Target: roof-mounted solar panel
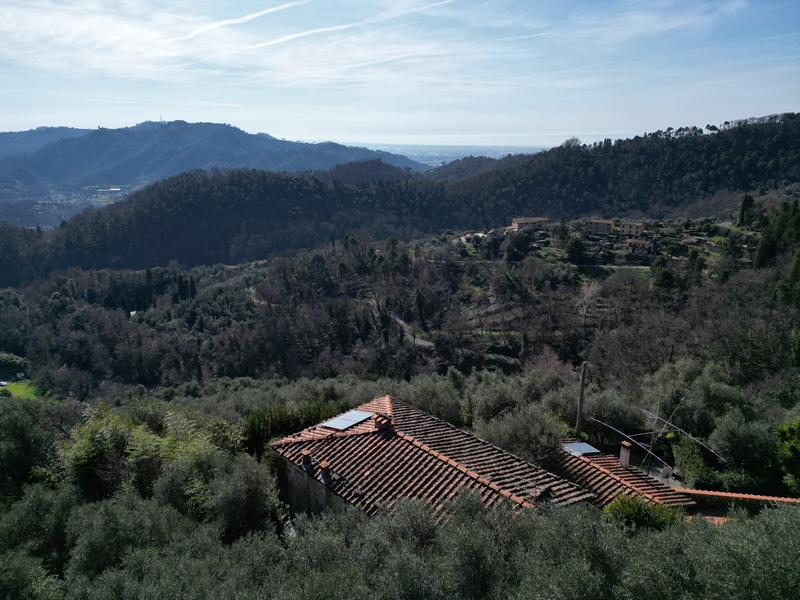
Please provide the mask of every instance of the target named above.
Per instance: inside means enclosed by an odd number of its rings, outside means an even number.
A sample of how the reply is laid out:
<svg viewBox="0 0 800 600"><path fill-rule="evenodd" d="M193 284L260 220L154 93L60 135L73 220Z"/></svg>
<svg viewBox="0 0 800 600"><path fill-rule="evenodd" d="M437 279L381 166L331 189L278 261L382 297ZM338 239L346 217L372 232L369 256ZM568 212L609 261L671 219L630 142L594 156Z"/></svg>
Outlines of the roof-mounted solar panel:
<svg viewBox="0 0 800 600"><path fill-rule="evenodd" d="M586 454L600 453L600 451L587 443L581 442L576 442L572 443L563 444L562 448L571 454L579 456Z"/></svg>
<svg viewBox="0 0 800 600"><path fill-rule="evenodd" d="M362 422L371 417L374 413L358 410L352 410L327 421L322 424L323 426L338 430L345 430L352 426Z"/></svg>

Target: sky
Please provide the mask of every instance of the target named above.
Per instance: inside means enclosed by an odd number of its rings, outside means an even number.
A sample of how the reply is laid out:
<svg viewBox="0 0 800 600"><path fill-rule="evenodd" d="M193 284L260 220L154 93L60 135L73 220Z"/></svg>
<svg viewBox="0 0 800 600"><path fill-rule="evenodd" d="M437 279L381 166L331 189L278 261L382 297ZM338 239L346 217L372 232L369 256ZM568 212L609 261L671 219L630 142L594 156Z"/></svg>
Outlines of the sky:
<svg viewBox="0 0 800 600"><path fill-rule="evenodd" d="M237 0L1 0L0 5L0 131L20 131L42 126L125 128L147 120L227 123L252 133L263 132L287 140L374 144L417 144L550 147L576 136L583 142L631 137L669 127L698 126L800 110L800 3L796 0L512 0Z"/></svg>

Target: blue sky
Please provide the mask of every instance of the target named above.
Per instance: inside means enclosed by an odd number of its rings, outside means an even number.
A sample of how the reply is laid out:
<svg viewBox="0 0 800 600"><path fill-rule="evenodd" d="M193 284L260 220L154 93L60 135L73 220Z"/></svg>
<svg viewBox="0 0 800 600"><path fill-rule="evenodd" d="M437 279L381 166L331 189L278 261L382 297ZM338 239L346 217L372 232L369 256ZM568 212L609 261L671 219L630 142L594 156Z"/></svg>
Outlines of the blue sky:
<svg viewBox="0 0 800 600"><path fill-rule="evenodd" d="M669 127L691 126L800 110L800 3L795 0L602 0L590 1L490 0L295 0L219 2L215 0L2 0L0 7L0 131L19 131L39 126L124 127L151 119L219 122L292 140L379 143L530 146L553 146L575 135L584 142L632 136Z"/></svg>

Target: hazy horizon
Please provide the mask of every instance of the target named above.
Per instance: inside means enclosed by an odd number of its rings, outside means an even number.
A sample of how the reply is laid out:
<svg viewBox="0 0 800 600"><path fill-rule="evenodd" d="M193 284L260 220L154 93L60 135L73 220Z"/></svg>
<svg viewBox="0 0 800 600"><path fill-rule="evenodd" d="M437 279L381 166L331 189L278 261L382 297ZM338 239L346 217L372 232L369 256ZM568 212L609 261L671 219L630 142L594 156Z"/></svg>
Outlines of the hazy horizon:
<svg viewBox="0 0 800 600"><path fill-rule="evenodd" d="M617 0L602 2L418 0L343 1L334 5L317 0L271 1L244 0L234 5L200 0L181 0L165 5L154 0L100 3L89 0L5 0L0 21L0 67L4 82L0 130L17 131L43 126L119 128L150 120L228 123L252 133L264 132L288 140L331 140L339 143L551 147L575 136L585 142L632 137L668 127L697 126L800 110L800 3L786 0L745 1Z"/></svg>

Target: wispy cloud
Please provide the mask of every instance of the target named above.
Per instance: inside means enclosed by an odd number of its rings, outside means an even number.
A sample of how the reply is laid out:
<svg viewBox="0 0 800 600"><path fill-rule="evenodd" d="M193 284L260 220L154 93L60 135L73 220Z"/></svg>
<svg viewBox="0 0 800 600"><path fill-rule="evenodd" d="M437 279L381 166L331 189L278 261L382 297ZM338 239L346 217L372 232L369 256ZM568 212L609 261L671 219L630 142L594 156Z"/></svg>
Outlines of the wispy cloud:
<svg viewBox="0 0 800 600"><path fill-rule="evenodd" d="M800 36L800 32L792 32L794 33L789 33L780 35L764 37L760 38L759 37L760 41L768 40L785 38L790 37Z"/></svg>
<svg viewBox="0 0 800 600"><path fill-rule="evenodd" d="M198 0L181 0L180 6L149 0L103 3L96 0L4 0L0 12L0 62L77 77L99 75L156 81L308 88L369 89L375 93L410 98L467 94L471 97L502 98L545 89L575 90L596 85L601 70L621 73L634 45L712 31L748 6L742 0L686 2L671 0L629 0L607 3L585 3L578 14L570 8L516 0L500 3L490 0L363 0L332 3L293 0L241 15L219 14L220 6Z"/></svg>
<svg viewBox="0 0 800 600"><path fill-rule="evenodd" d="M306 30L285 35L278 38L249 46L244 50L252 50L277 45L320 34L342 31L358 27L375 24L418 13L455 2L457 0L444 0L423 6L407 6L411 3L396 3L386 12L377 16L360 21Z"/></svg>

